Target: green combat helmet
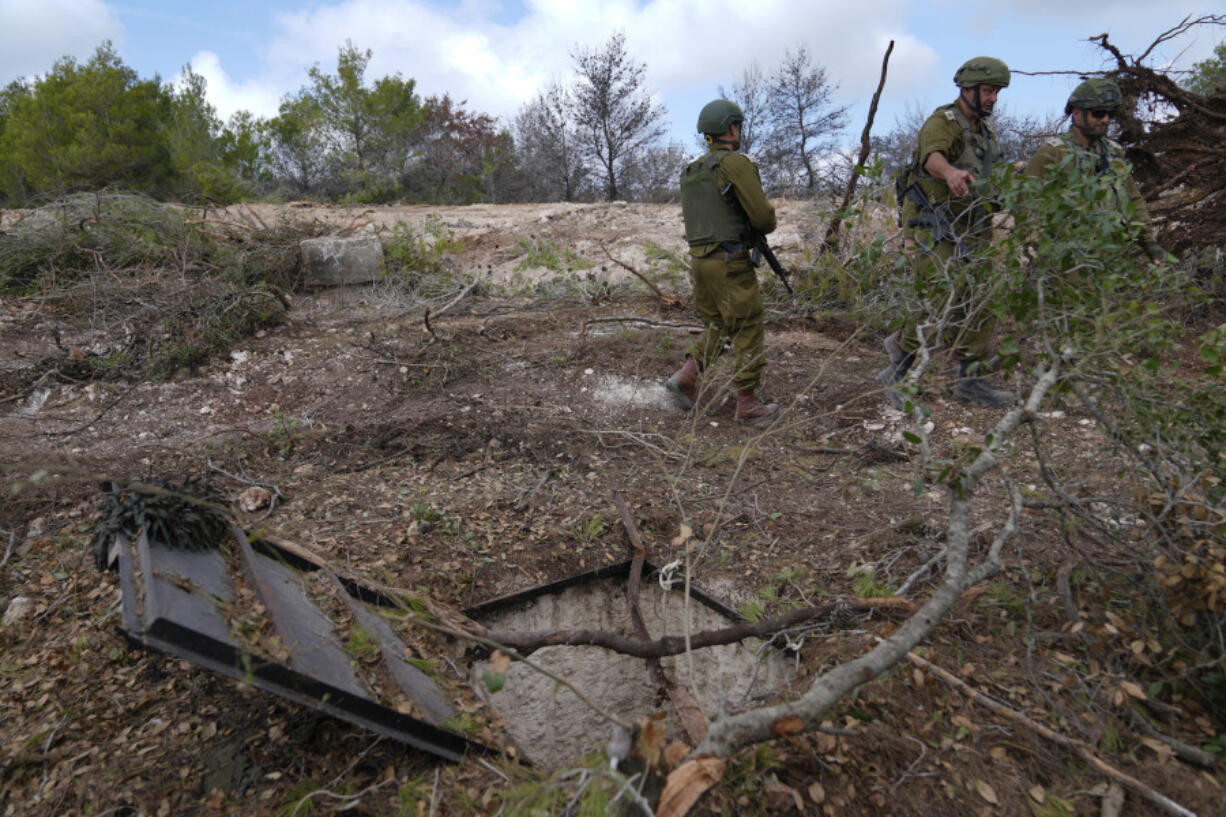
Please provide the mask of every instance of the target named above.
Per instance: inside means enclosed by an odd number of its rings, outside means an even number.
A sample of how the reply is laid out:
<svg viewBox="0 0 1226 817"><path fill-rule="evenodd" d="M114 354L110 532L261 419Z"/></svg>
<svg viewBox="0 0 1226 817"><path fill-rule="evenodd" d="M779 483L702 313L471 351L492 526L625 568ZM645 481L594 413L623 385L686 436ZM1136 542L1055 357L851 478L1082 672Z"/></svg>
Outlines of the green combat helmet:
<svg viewBox="0 0 1226 817"><path fill-rule="evenodd" d="M980 56L967 61L957 70L954 76L954 81L960 88L971 88L981 85L988 85L1000 87L1008 87L1011 79L1010 70L1004 61L992 57Z"/></svg>
<svg viewBox="0 0 1226 817"><path fill-rule="evenodd" d="M697 122L697 131L702 134L714 136L720 136L726 133L731 125L735 123L742 123L745 117L741 108L734 102L724 99L718 99L710 102L701 109Z"/></svg>
<svg viewBox="0 0 1226 817"><path fill-rule="evenodd" d="M1100 108L1115 111L1122 105L1122 93L1117 83L1113 80L1106 78L1095 78L1084 81L1075 88L1066 103L1065 114L1069 114L1075 109L1083 109Z"/></svg>

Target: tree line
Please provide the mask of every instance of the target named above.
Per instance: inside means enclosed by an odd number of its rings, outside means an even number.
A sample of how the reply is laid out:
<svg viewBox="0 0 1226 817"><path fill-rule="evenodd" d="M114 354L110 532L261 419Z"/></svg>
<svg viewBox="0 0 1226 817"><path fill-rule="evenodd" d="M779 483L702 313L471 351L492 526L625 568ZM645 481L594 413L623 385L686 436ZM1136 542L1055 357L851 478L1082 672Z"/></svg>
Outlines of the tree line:
<svg viewBox="0 0 1226 817"><path fill-rule="evenodd" d="M623 33L616 33L600 46L572 50L572 72L566 79L554 81L505 123L446 94L422 96L413 79L396 74L372 78L368 71L372 53L347 42L339 48L335 71L312 66L302 87L283 98L276 115L265 119L242 110L223 123L207 99L205 79L187 67L177 84L139 77L106 41L83 63L66 56L34 81L16 80L0 91L0 206L21 207L76 192L115 186L173 200L203 198L221 203L257 198L311 198L361 204L401 201L460 204L478 202L629 200L673 199L680 169L701 146L665 140L669 113L646 85L646 65L629 54ZM845 121L840 108L822 123L809 117L814 100L828 102L832 89L802 49L799 60L787 63L793 96L788 99L783 82L772 85L770 122L784 122L786 105L799 103L799 163L771 162L778 170L772 178L787 187L797 167L809 173L802 188L812 190L814 156L823 146L811 129L825 128L820 138L826 141ZM786 154L782 140L769 142L775 159Z"/></svg>
<svg viewBox="0 0 1226 817"><path fill-rule="evenodd" d="M702 145L664 141L668 112L646 85L646 66L627 51L624 34L618 32L597 48L574 48L570 77L552 82L505 123L446 94L421 96L413 79L396 74L372 79L367 75L372 53L349 42L339 48L335 72L312 66L305 85L282 100L277 115L266 119L242 110L223 123L207 100L205 79L187 68L178 84L143 78L124 64L108 41L82 64L67 56L34 81L16 80L0 91L0 206L19 208L77 191L119 187L173 200L203 198L220 203L259 198L310 198L360 204L400 201L445 203L675 199L678 172ZM848 122L847 107L834 104L835 87L804 46L787 52L769 73L754 62L720 95L738 102L745 112L741 149L758 159L768 193L810 198L842 188L853 169L850 154L838 146ZM915 108L872 144L887 173L906 163L924 113ZM997 128L1009 158L1021 158L1035 140L1052 131L1053 123L998 115ZM1221 85L1226 56L1220 45L1212 58L1196 65L1185 81L1189 88L1212 89Z"/></svg>

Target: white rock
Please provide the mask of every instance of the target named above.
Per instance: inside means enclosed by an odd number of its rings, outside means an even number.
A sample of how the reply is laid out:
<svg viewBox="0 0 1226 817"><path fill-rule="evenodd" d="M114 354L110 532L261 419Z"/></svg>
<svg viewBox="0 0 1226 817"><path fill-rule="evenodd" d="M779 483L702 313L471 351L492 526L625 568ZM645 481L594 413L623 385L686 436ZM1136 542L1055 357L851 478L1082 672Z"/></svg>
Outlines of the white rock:
<svg viewBox="0 0 1226 817"><path fill-rule="evenodd" d="M241 493L238 499L238 503L241 510L248 513L262 509L266 507L271 503L272 495L268 489L258 486L252 486Z"/></svg>
<svg viewBox="0 0 1226 817"><path fill-rule="evenodd" d="M317 238L303 240L299 245L302 256L304 272L304 284L309 287L343 286L368 283L378 280L383 270L383 250L378 238L371 236L357 238Z"/></svg>
<svg viewBox="0 0 1226 817"><path fill-rule="evenodd" d="M36 606L36 602L33 598L25 597L15 597L10 602L4 613L3 620L3 626L8 627L29 617L34 613Z"/></svg>

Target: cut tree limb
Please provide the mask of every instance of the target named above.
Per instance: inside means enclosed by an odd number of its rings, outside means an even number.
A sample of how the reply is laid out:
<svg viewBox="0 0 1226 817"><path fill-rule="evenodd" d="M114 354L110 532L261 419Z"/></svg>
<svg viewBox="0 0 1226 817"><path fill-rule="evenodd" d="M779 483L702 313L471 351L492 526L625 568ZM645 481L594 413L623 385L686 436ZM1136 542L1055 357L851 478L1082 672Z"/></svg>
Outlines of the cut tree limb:
<svg viewBox="0 0 1226 817"><path fill-rule="evenodd" d="M888 62L894 47L894 41L890 40L883 59L879 82L871 101L865 126L861 136L860 152L856 163L858 167L863 167L869 155L871 146L870 135L887 74ZM850 178L840 207L832 219L822 243L822 250L833 251L836 245L837 234L842 222L839 214L847 208L853 196L859 180L859 174L853 172Z"/></svg>
<svg viewBox="0 0 1226 817"><path fill-rule="evenodd" d="M598 646L615 652L642 658L658 658L681 654L686 651L686 639L682 636L668 636L652 641L645 641L598 630L563 630L559 631L491 631L485 634L490 640L497 641L527 654L546 646L570 645ZM907 599L896 597L847 600L798 610L770 620L743 623L719 630L699 632L690 636L690 648L696 649L734 643L750 637L767 637L796 626L835 615L839 611L895 610L909 613L916 609L914 603Z"/></svg>

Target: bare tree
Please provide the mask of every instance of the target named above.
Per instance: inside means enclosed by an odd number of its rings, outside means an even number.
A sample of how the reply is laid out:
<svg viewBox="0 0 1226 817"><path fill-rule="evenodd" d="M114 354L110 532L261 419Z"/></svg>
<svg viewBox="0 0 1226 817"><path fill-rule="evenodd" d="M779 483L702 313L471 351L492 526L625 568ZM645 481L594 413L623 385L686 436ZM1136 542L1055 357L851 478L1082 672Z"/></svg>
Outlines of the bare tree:
<svg viewBox="0 0 1226 817"><path fill-rule="evenodd" d="M571 96L568 90L555 81L534 99L524 105L516 116L514 127L517 152L521 159L521 171L525 176L525 192L530 199L574 201L585 181L587 174L582 162L580 135L570 118Z"/></svg>
<svg viewBox="0 0 1226 817"><path fill-rule="evenodd" d="M690 161L689 153L683 144L674 141L665 146L653 146L627 161L623 172L622 187L635 201L668 202L678 200L680 170Z"/></svg>
<svg viewBox="0 0 1226 817"><path fill-rule="evenodd" d="M813 63L807 49L803 46L796 52L787 51L783 62L771 76L768 86L767 102L769 114L770 132L767 138L774 173L789 174L791 183L802 183L806 194L813 195L818 186L822 153L835 146L835 137L847 124L847 106L834 106L832 100L834 88L829 81L824 68Z"/></svg>
<svg viewBox="0 0 1226 817"><path fill-rule="evenodd" d="M767 90L767 104L769 131L766 141L777 173L789 175L791 184L802 183L806 192L811 195L816 191L820 175L821 154L835 146L835 137L847 124L846 107L835 107L832 103L833 87L829 82L824 68L814 64L806 48L802 46L796 53L786 52L783 62L770 77Z"/></svg>
<svg viewBox="0 0 1226 817"><path fill-rule="evenodd" d="M610 201L619 197L618 180L629 157L649 146L663 135L666 111L644 88L646 64L634 62L626 51L624 32L618 32L600 48L589 50L579 48L572 53L578 78L572 92L572 118L584 138L584 150L599 164L600 173L604 176L605 197Z"/></svg>
<svg viewBox="0 0 1226 817"><path fill-rule="evenodd" d="M741 131L741 150L748 155L760 140L759 133L767 123L768 107L768 93L767 80L757 61L753 61L742 73L740 78L729 89L719 86L719 96L735 102L740 106L745 116Z"/></svg>

